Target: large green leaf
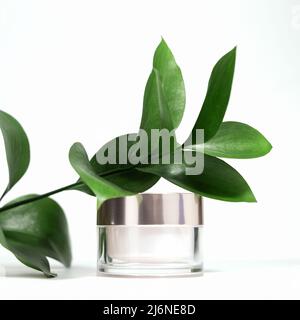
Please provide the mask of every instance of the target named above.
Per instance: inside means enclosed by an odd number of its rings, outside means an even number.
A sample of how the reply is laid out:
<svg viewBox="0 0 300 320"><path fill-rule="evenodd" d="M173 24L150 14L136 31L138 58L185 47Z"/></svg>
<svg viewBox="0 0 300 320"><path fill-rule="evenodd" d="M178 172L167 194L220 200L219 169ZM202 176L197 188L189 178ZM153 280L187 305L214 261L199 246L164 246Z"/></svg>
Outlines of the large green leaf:
<svg viewBox="0 0 300 320"><path fill-rule="evenodd" d="M160 129L164 128L170 131L174 129L173 120L171 116L171 111L168 105L168 101L165 95L160 74L158 70L153 69L147 82L145 91L142 118L140 128L146 130L148 134L151 133L151 129Z"/></svg>
<svg viewBox="0 0 300 320"><path fill-rule="evenodd" d="M71 148L69 154L69 159L72 166L79 175L82 182L84 182L88 187L95 195L98 199L99 206L105 201L105 200L133 194L133 193L125 189L126 185L122 188L116 185L109 181L105 178L99 176L89 161L88 156L83 146L79 143L75 143Z"/></svg>
<svg viewBox="0 0 300 320"><path fill-rule="evenodd" d="M184 112L185 104L185 90L182 75L180 69L177 65L172 53L163 39L162 39L154 54L153 65L153 69L147 82L144 95L143 112L140 127L148 132L152 129L160 129L164 128L172 130L178 127L181 121Z"/></svg>
<svg viewBox="0 0 300 320"><path fill-rule="evenodd" d="M21 262L30 267L43 272L47 276L56 276L50 270L49 263L46 256L57 260L67 267L71 265L71 251L68 227L64 213L61 207L53 200L49 198L45 198L40 200L20 206L1 212L0 217L0 243L14 254ZM8 205L36 196L34 195L27 195L10 202Z"/></svg>
<svg viewBox="0 0 300 320"><path fill-rule="evenodd" d="M139 193L143 192L147 190L155 184L159 179L159 177L155 175L138 171L133 165L128 162L128 157L127 158L127 164L120 164L119 145L124 138L127 142L126 154L128 155L128 151L132 145L137 141L132 138L137 138L137 134L130 134L132 140L128 141L129 134L127 134L113 139L100 148L99 153L103 153L108 150L112 150L112 155L116 160L116 164L105 163L107 164L99 164L96 155L92 158L90 162L93 169L95 173L99 176L105 177L105 180L108 181L121 188L124 188L129 191L133 193ZM91 190L85 185L81 186L75 188L78 190L91 194ZM113 145L113 149L111 149Z"/></svg>
<svg viewBox="0 0 300 320"><path fill-rule="evenodd" d="M134 169L134 165L130 163L128 156L130 148L138 141L138 135L134 133L129 134L125 134L117 137L111 140L104 144L92 158L90 162L93 167L98 175L106 175L115 172L121 172L129 170ZM100 164L100 158L106 156L107 163ZM120 145L122 145L121 152L120 151Z"/></svg>
<svg viewBox="0 0 300 320"><path fill-rule="evenodd" d="M138 171L134 165L130 164L128 157L129 151L132 146L136 143L138 138L137 134L126 134L113 139L105 144L99 151L105 150L111 146L111 145L116 143L116 147L114 155L116 159L116 164L106 164L102 165L98 163L96 155L91 159L91 163L94 169L98 175L104 175L107 180L121 187L125 185L126 190L136 193L144 192L154 185L159 179L156 175L145 173ZM126 164L121 164L120 157L119 149L118 147L121 142L122 144L122 139L127 139L127 147L125 151L126 153ZM128 140L128 135L132 136L130 140Z"/></svg>
<svg viewBox="0 0 300 320"><path fill-rule="evenodd" d="M3 111L0 111L0 126L2 133L4 141L6 151L6 155L9 172L9 181L7 186L1 198L2 199L7 192L15 185L24 174L28 167L30 160L30 152L29 143L25 132L19 122L11 116Z"/></svg>
<svg viewBox="0 0 300 320"><path fill-rule="evenodd" d="M243 159L260 157L266 155L272 148L271 144L268 141L260 132L250 126L249 125L237 122L223 122L220 127L216 135L204 144L200 145L193 145L189 147L190 149L200 151L212 156L227 158L234 158Z"/></svg>
<svg viewBox="0 0 300 320"><path fill-rule="evenodd" d="M206 141L212 138L217 132L223 120L226 111L230 96L235 66L236 54L236 47L219 60L213 69L208 85L207 93L201 110L191 134L194 135L196 129L204 129L204 136Z"/></svg>
<svg viewBox="0 0 300 320"><path fill-rule="evenodd" d="M143 167L138 169L146 172L156 174L181 187L194 193L207 197L225 201L240 202L256 202L255 198L249 186L239 173L225 162L217 158L206 155L204 157L204 169L201 175L186 175L186 169L193 166L183 163L179 164L161 165L152 165ZM185 151L184 153L190 153L190 151Z"/></svg>

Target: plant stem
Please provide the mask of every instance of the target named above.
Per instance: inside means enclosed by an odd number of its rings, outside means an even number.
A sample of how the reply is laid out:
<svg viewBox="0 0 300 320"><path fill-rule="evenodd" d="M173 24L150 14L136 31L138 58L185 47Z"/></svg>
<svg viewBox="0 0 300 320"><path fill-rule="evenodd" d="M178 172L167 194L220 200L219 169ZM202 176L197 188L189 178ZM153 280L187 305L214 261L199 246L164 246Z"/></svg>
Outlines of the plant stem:
<svg viewBox="0 0 300 320"><path fill-rule="evenodd" d="M8 210L14 208L42 199L61 192L64 191L74 189L74 187L82 186L85 184L81 182L77 182L60 188L41 195L36 196L10 204L6 205L1 208L0 209L0 213ZM99 175L103 177L112 175L131 170L134 166L129 166L128 168L124 169L119 169L115 170L107 171L103 173Z"/></svg>
<svg viewBox="0 0 300 320"><path fill-rule="evenodd" d="M0 208L0 212L2 212L10 209L36 201L50 196L58 193L64 191L74 188L74 187L83 185L83 183L81 182L77 182L63 187L49 192L41 195L36 196L10 204L3 206L5 207Z"/></svg>

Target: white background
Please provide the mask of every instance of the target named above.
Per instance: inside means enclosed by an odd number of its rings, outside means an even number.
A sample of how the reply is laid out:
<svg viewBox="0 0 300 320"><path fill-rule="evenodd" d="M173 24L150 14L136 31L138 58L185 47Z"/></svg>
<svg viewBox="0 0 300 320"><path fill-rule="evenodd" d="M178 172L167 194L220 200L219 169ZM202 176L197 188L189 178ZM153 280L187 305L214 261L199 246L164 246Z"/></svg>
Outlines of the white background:
<svg viewBox="0 0 300 320"><path fill-rule="evenodd" d="M186 112L178 133L182 140L186 137L201 107L211 69L217 60L234 46L239 46L234 84L226 119L246 122L263 132L273 145L273 150L267 157L254 160L229 161L240 171L250 184L258 200L258 204L228 203L205 199L205 274L202 278L158 279L128 279L96 277L96 256L95 199L79 192L66 192L54 197L64 208L69 221L74 256L72 269L54 268L59 274L58 278L49 280L19 264L9 252L0 249L0 295L1 299L18 298L146 299L157 298L169 299L250 298L300 298L300 245L299 174L300 56L300 0L198 1L184 0L121 1L33 0L22 1L0 0L0 106L19 120L27 132L31 143L31 165L26 175L8 196L6 200L28 193L43 193L75 181L77 177L68 161L68 148L76 141L82 142L91 156L110 138L137 130L140 119L144 86L151 68L152 55L162 35L171 48L184 75L187 94ZM7 177L4 150L1 141L1 188L5 187ZM154 189L160 192L169 192L179 189L162 180Z"/></svg>

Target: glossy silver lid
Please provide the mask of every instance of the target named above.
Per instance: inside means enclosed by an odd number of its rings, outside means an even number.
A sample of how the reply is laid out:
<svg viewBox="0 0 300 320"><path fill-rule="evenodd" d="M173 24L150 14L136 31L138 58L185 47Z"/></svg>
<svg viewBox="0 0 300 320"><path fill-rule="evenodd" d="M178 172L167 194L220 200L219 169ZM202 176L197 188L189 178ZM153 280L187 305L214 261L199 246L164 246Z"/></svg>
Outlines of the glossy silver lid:
<svg viewBox="0 0 300 320"><path fill-rule="evenodd" d="M202 209L202 198L191 193L154 194L150 193L146 193L137 195L108 200L104 202L98 211L97 218L97 225L164 225L190 225L195 226L203 224Z"/></svg>

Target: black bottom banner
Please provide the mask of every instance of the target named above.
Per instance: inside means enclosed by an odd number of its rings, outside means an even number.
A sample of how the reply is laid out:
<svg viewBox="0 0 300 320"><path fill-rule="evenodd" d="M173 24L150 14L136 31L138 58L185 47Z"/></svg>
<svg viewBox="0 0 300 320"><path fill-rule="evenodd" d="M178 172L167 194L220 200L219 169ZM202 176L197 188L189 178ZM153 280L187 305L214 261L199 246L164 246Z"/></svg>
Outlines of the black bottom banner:
<svg viewBox="0 0 300 320"><path fill-rule="evenodd" d="M85 319L166 319L172 317L172 319L198 319L205 318L210 319L215 316L224 317L228 317L235 319L242 319L245 317L252 317L255 319L264 315L269 317L273 315L278 317L287 318L288 314L293 312L293 306L295 310L298 305L296 301L214 301L209 300L199 301L154 301L156 300L148 301L143 300L137 301L108 301L104 300L100 301L94 300L90 301L82 300L76 300L72 301L62 300L58 301L54 300L44 301L46 300L10 301L0 301L1 314L7 314L10 318L31 319L40 319L45 316L55 318L65 316L69 318L73 317ZM43 310L42 315L40 310Z"/></svg>

